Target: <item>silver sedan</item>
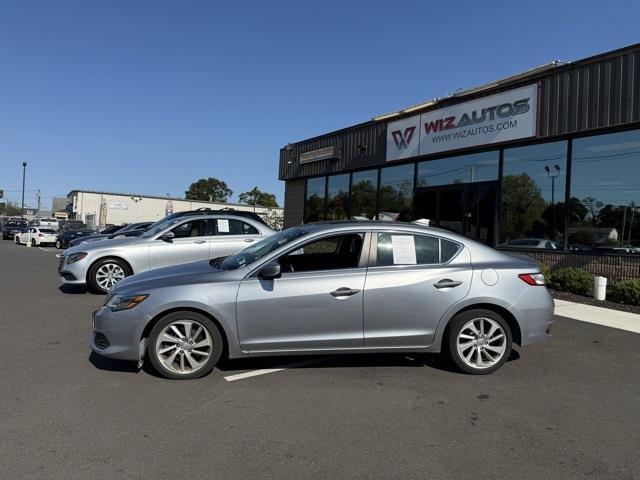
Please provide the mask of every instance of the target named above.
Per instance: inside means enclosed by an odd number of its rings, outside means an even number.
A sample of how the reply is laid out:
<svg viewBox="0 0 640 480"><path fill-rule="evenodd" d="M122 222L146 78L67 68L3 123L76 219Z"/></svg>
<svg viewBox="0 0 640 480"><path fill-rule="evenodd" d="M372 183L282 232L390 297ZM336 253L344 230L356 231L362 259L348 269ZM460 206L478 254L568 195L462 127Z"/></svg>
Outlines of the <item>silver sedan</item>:
<svg viewBox="0 0 640 480"><path fill-rule="evenodd" d="M267 225L252 218L231 213L227 214L209 213L201 211L175 213L153 224L141 236L118 238L78 245L65 250L59 259L58 272L62 284L87 285L93 290L99 293L106 293L118 282L128 276L156 268L226 256L238 252L248 245L274 233Z"/></svg>
<svg viewBox="0 0 640 480"><path fill-rule="evenodd" d="M418 225L389 222L345 222L307 225L291 228L265 239L221 261L199 262L137 274L118 283L93 317L92 351L107 357L142 363L145 356L162 376L178 379L199 378L212 370L224 351L229 358L273 355L374 352L443 352L462 372L485 375L497 369L509 358L513 343L523 346L549 338L554 304L544 285L544 279L536 263L507 255L454 233Z"/></svg>

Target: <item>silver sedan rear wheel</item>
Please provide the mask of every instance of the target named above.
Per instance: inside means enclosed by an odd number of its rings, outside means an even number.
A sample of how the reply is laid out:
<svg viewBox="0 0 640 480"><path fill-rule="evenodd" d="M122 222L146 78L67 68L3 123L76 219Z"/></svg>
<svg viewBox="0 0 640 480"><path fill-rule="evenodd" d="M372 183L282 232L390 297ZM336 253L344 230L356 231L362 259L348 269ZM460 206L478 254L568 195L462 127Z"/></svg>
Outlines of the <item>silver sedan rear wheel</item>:
<svg viewBox="0 0 640 480"><path fill-rule="evenodd" d="M491 318L480 317L468 321L462 328L458 334L456 343L458 354L465 364L474 369L487 369L492 367L498 363L503 357L505 353L507 345L507 341L505 333L501 325Z"/></svg>
<svg viewBox="0 0 640 480"><path fill-rule="evenodd" d="M195 373L204 367L213 351L213 341L207 329L197 321L188 319L174 321L162 329L155 343L155 354L164 367L169 371L178 375L185 375Z"/></svg>

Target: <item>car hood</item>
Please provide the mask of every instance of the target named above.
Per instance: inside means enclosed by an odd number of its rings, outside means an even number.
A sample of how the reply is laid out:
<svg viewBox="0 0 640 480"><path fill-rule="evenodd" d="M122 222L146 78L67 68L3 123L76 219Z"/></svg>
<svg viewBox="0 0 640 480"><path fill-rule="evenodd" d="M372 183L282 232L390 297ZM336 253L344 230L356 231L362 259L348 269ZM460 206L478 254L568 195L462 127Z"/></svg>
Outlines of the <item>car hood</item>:
<svg viewBox="0 0 640 480"><path fill-rule="evenodd" d="M65 250L65 255L74 253L83 252L89 253L95 251L105 248L111 248L136 244L143 243L147 240L136 237L126 237L122 238L111 239L107 242L103 241L94 241L78 245Z"/></svg>
<svg viewBox="0 0 640 480"><path fill-rule="evenodd" d="M154 289L175 286L179 286L230 281L237 279L234 271L226 271L214 268L210 264L210 260L206 260L155 269L140 273L126 278L117 283L114 293L122 294L135 293L142 293Z"/></svg>

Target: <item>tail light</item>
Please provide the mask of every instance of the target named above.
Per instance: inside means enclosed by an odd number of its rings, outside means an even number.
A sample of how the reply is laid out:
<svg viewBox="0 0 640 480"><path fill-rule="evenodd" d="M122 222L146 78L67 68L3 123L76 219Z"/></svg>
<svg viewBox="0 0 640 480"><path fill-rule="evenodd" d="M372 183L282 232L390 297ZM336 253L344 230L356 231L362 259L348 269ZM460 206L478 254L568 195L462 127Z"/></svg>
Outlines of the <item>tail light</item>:
<svg viewBox="0 0 640 480"><path fill-rule="evenodd" d="M545 279L543 273L524 273L518 275L519 278L529 285L534 286L545 286Z"/></svg>

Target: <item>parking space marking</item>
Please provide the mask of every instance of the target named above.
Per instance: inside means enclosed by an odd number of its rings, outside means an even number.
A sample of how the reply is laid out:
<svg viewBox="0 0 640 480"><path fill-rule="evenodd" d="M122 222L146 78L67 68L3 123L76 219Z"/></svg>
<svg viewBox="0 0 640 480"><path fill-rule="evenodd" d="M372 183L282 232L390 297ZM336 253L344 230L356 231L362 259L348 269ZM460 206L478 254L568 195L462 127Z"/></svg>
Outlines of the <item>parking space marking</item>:
<svg viewBox="0 0 640 480"><path fill-rule="evenodd" d="M335 355L331 357L323 358L297 362L280 366L276 368L255 370L229 376L223 377L226 381L230 382L267 374L279 372L285 370L299 367L314 364L325 362L337 358Z"/></svg>
<svg viewBox="0 0 640 480"><path fill-rule="evenodd" d="M43 247L37 247L41 250L45 252L55 252L55 250L48 249Z"/></svg>

